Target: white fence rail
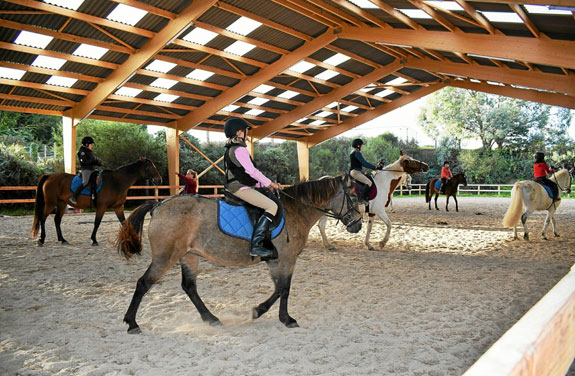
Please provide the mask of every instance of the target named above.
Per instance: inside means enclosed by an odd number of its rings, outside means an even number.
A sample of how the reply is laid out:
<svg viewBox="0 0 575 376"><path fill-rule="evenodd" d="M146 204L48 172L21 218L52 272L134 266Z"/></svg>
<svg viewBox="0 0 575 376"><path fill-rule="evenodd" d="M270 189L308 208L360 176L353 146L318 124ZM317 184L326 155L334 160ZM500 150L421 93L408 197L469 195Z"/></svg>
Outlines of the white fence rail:
<svg viewBox="0 0 575 376"><path fill-rule="evenodd" d="M478 195L483 194L495 194L500 197L504 193L510 194L513 184L468 184L468 186L459 185L458 190L458 194L474 194ZM394 195L421 195L425 194L425 184L411 184L409 189L403 186L398 187L394 193ZM571 185L572 192L569 194L563 193L562 197L575 197L575 185Z"/></svg>

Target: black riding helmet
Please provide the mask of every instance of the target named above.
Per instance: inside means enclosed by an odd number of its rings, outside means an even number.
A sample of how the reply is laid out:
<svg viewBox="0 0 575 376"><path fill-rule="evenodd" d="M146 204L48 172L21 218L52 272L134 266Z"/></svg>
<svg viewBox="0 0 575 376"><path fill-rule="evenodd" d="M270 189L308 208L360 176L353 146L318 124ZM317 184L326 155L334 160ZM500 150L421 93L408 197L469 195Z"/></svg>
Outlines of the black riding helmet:
<svg viewBox="0 0 575 376"><path fill-rule="evenodd" d="M93 138L91 136L87 136L83 138L81 142L83 144L81 145L88 146L89 144L93 144L95 143Z"/></svg>
<svg viewBox="0 0 575 376"><path fill-rule="evenodd" d="M353 148L357 148L365 143L362 140L362 139L357 138L352 141L352 146Z"/></svg>
<svg viewBox="0 0 575 376"><path fill-rule="evenodd" d="M224 125L224 131L227 138L232 138L236 136L237 131L247 129L251 129L250 125L244 120L236 117L232 117L227 120L226 121Z"/></svg>
<svg viewBox="0 0 575 376"><path fill-rule="evenodd" d="M538 163L543 162L545 157L545 154L542 152L536 152L534 157L537 164Z"/></svg>

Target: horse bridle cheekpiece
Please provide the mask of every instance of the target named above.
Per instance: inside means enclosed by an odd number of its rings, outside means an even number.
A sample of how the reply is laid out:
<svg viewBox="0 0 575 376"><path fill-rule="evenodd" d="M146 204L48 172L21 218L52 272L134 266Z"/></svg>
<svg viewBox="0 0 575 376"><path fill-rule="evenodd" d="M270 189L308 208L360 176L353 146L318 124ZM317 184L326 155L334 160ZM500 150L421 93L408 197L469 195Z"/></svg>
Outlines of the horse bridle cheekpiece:
<svg viewBox="0 0 575 376"><path fill-rule="evenodd" d="M567 193L568 194L571 192L572 176L571 172L568 168L567 170L569 177L569 182L567 186L568 187L563 188L559 183L557 178L555 172L553 172L553 177L554 175L555 179L557 185L560 190ZM575 171L575 168L574 169Z"/></svg>

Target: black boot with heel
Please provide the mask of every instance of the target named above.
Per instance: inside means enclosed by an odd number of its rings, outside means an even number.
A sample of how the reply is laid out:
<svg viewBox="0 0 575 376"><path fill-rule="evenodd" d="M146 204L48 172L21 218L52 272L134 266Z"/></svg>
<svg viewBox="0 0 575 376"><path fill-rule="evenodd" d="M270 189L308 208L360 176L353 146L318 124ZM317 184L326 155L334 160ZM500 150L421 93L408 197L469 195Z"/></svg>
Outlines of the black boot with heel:
<svg viewBox="0 0 575 376"><path fill-rule="evenodd" d="M277 251L271 240L270 227L273 220L271 214L265 212L259 219L254 227L251 243L250 256L258 256L264 259L274 259L278 257Z"/></svg>

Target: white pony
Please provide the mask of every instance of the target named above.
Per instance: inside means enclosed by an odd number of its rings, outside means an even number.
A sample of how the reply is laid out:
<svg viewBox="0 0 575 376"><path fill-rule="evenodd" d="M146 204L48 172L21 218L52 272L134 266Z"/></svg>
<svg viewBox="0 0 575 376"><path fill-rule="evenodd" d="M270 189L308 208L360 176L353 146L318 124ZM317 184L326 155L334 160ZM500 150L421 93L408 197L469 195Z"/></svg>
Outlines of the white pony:
<svg viewBox="0 0 575 376"><path fill-rule="evenodd" d="M369 201L368 224L364 245L368 250L374 250L374 248L369 242L370 235L375 215L382 219L387 227L385 238L379 244L380 248L383 248L389 239L391 228L391 222L385 210L393 192L405 175L428 171L429 167L426 163L416 160L404 154L400 151L400 158L396 161L380 170L374 172L373 179L377 188L377 195L374 199ZM324 247L328 249L336 249L329 242L325 232L325 228L327 221L327 217L323 216L318 222L318 226Z"/></svg>
<svg viewBox="0 0 575 376"><path fill-rule="evenodd" d="M515 182L511 192L511 203L503 219L503 226L514 229L514 239L518 239L517 230L518 222L520 218L524 229L524 239L529 241L529 234L526 223L529 216L532 212L536 211L547 210L547 214L544 226L541 234L543 239L547 239L545 232L551 221L553 232L555 237L559 237L556 227L554 215L562 200L553 202L541 184L530 180ZM564 191L570 194L571 178L571 173L566 169L560 169L550 180L556 182L560 191ZM527 209L522 213L524 205Z"/></svg>

